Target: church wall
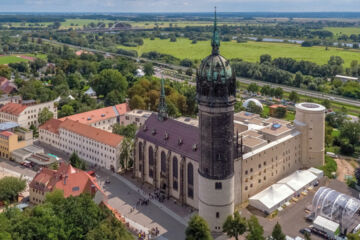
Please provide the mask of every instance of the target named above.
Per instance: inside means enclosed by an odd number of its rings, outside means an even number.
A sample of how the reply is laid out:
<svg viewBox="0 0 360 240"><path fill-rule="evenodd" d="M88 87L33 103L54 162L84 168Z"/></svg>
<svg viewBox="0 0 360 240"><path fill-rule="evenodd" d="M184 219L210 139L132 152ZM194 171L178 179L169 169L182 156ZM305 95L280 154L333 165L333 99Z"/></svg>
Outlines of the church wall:
<svg viewBox="0 0 360 240"><path fill-rule="evenodd" d="M164 183L166 184L169 192L169 195L180 201L181 199L180 193L181 181L182 181L181 174L181 165L183 160L184 162L183 168L184 174L184 199L185 203L197 209L198 207L198 163L193 160L188 158L184 158L179 154L172 152L167 149L160 146L156 147L156 145L152 143L144 141L143 139L138 138L136 142L136 147L134 152L135 166L135 177L142 180L142 172L139 167L140 163L139 156L139 143L145 144L144 151L144 166L145 168L144 181L154 186L155 188L155 179L150 177L149 176L149 147L151 146L154 151L154 169L153 173L156 174L157 179L156 184L156 188L160 189ZM161 153L164 152L166 156L166 162L167 166L168 176L170 180L168 185L167 175L161 175ZM188 165L191 163L193 167L193 187L189 186L188 181ZM173 163L175 156L177 160L177 178L175 182L177 182L174 187ZM188 194L189 187L193 190L192 196Z"/></svg>

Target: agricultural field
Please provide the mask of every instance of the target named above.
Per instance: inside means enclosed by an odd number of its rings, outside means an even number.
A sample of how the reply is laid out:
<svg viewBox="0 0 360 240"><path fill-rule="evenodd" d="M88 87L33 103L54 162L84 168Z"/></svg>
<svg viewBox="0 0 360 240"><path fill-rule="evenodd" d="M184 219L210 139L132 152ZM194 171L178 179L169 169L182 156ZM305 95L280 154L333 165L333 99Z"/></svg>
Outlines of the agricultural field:
<svg viewBox="0 0 360 240"><path fill-rule="evenodd" d="M0 55L0 65L3 64L15 63L22 62L26 62L30 60L32 59L30 58L37 58L46 59L47 56L44 54L26 54L22 55Z"/></svg>
<svg viewBox="0 0 360 240"><path fill-rule="evenodd" d="M360 51L351 49L346 50L338 48L329 48L329 50L325 50L325 47L301 47L300 45L284 43L279 43L259 42L249 41L246 43L238 43L233 41L231 42L221 42L222 46L220 50L222 55L229 59L236 58L240 58L246 61L253 62L259 61L259 57L264 54L270 54L273 58L282 57L290 57L299 60L305 60L314 62L318 64L326 64L331 56L339 56L344 59L346 67L350 66L351 60L359 60L360 56ZM147 39L144 40L144 45L136 47L132 47L118 46L119 48L135 50L138 52L139 56L144 52L155 51L166 54L169 54L180 59L188 58L194 60L200 60L207 56L211 51L210 41L199 41L195 44L192 44L190 40L182 38L178 38L176 42L172 42L168 39L163 40L157 39L153 40Z"/></svg>
<svg viewBox="0 0 360 240"><path fill-rule="evenodd" d="M350 36L352 34L360 34L360 27L327 27L323 29L331 32L336 36L338 36L344 34Z"/></svg>
<svg viewBox="0 0 360 240"><path fill-rule="evenodd" d="M196 26L212 26L214 22L208 21L172 21L174 22L164 21L155 22L149 21L139 22L131 21L127 21L125 22L132 25L132 27L143 28L151 29L155 27L157 25L156 24L161 28L169 27L171 23L173 27L177 27ZM246 24L243 22L218 22L219 26L223 25L234 26L241 26ZM247 24L250 25L265 25L263 24ZM269 25L271 24L266 24Z"/></svg>

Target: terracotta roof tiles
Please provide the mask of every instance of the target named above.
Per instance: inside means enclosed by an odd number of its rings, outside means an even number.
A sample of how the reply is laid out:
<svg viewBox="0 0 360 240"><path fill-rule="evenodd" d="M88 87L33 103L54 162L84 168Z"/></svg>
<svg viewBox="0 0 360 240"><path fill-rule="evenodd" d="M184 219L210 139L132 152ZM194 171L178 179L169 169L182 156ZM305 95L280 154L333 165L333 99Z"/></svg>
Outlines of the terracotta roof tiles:
<svg viewBox="0 0 360 240"><path fill-rule="evenodd" d="M89 138L107 145L115 147L119 145L122 142L123 138L122 136L102 130L79 122L68 119L66 119L60 124L60 128L62 128L82 136Z"/></svg>
<svg viewBox="0 0 360 240"><path fill-rule="evenodd" d="M28 107L26 106L21 104L15 103L8 103L6 104L0 108L0 112L8 113L9 114L18 116Z"/></svg>

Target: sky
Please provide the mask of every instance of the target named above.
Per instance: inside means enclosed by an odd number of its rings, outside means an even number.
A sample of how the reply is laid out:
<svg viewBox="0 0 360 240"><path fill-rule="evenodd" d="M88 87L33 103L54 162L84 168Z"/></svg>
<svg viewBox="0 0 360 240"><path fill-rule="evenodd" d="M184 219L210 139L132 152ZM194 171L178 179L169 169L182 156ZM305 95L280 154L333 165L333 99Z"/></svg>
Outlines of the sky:
<svg viewBox="0 0 360 240"><path fill-rule="evenodd" d="M341 12L345 11L356 12L360 12L360 0L0 0L0 12L210 12L216 4L218 11L223 12L314 12Z"/></svg>

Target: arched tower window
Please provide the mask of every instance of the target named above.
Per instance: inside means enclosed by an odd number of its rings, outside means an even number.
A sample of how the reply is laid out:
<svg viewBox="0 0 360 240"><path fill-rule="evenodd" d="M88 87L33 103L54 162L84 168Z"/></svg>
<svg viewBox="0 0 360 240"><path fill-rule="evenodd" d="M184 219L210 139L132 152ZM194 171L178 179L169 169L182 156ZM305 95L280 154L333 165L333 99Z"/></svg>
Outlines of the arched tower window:
<svg viewBox="0 0 360 240"><path fill-rule="evenodd" d="M148 150L148 155L149 171L149 177L153 178L153 169L154 163L153 148L151 145Z"/></svg>
<svg viewBox="0 0 360 240"><path fill-rule="evenodd" d="M194 194L194 174L193 167L192 163L189 163L187 167L187 171L188 187L188 196L189 198L193 198Z"/></svg>
<svg viewBox="0 0 360 240"><path fill-rule="evenodd" d="M173 174L173 188L174 190L178 190L178 160L176 156L174 156L173 159L173 172L172 170Z"/></svg>
<svg viewBox="0 0 360 240"><path fill-rule="evenodd" d="M162 151L161 154L161 173L165 175L166 173L166 155L164 151Z"/></svg>

